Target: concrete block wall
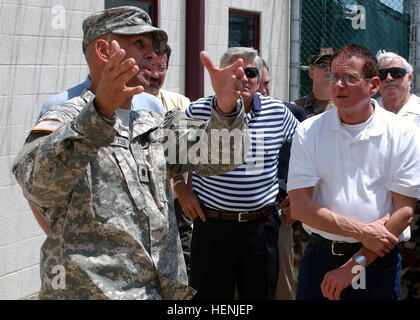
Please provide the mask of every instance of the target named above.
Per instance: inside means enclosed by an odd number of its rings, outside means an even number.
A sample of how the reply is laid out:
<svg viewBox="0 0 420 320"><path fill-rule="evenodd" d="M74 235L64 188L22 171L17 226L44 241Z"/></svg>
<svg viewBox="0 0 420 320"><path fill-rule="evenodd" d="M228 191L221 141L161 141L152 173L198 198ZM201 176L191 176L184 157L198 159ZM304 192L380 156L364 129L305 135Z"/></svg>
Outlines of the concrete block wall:
<svg viewBox="0 0 420 320"><path fill-rule="evenodd" d="M260 52L262 56L268 63L270 69L271 87L271 95L284 101L288 101L289 95L289 61L290 9L289 0L229 0L225 1L215 0L207 0L205 4L205 49L213 60L218 63L221 57L228 47L228 40L229 8L258 12L261 12L260 23L261 21L260 34ZM205 77L205 95L212 94L213 92L208 74L206 72Z"/></svg>
<svg viewBox="0 0 420 320"><path fill-rule="evenodd" d="M43 102L52 95L81 82L88 73L81 47L82 32L81 25L82 21L88 14L104 8L104 1L100 0L0 0L0 40L3 44L0 53L0 218L0 299L20 299L38 292L40 288L39 267L40 248L45 238L43 231L38 225L22 195L21 190L11 173L11 169L14 158L21 148L28 131L33 125Z"/></svg>
<svg viewBox="0 0 420 320"><path fill-rule="evenodd" d="M159 20L159 27L166 31L168 35L168 42L172 49L171 56L163 88L182 94L185 94L185 76L186 60L185 56L186 52L186 0L159 0L159 11L160 15Z"/></svg>

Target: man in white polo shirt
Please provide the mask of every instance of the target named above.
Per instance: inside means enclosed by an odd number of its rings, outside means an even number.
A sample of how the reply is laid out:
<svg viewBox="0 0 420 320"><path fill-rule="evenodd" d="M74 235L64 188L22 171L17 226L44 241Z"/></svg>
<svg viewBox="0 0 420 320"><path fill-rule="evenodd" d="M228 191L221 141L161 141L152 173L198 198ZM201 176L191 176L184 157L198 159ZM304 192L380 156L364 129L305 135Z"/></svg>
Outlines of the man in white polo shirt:
<svg viewBox="0 0 420 320"><path fill-rule="evenodd" d="M420 169L420 147L413 127L402 125L398 117L382 109L371 97L377 92L380 81L377 75L377 59L365 48L354 44L341 48L332 59L330 87L335 108L305 121L299 127L293 140L288 180L288 190L290 198L292 217L303 222L305 229L312 235L300 266L297 299L397 299L401 297L400 287L401 265L398 240L407 240L410 236L409 225L412 219L416 198L420 198L420 183L418 176Z"/></svg>

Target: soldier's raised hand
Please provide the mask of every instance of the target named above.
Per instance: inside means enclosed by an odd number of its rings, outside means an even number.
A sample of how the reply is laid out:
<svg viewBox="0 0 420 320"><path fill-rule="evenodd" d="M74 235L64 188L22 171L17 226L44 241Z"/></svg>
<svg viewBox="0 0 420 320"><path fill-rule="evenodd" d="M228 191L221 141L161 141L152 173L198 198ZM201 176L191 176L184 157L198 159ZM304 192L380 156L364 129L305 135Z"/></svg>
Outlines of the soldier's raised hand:
<svg viewBox="0 0 420 320"><path fill-rule="evenodd" d="M229 113L233 112L242 89L242 81L244 77L243 60L239 58L232 64L223 68L217 68L209 56L204 50L200 54L201 62L208 71L210 75L212 86L215 92L218 106L221 111L225 113Z"/></svg>
<svg viewBox="0 0 420 320"><path fill-rule="evenodd" d="M111 44L109 59L102 73L101 79L96 91L95 103L99 113L108 118L111 118L115 110L119 107L129 98L144 91L143 86L130 87L126 85L128 81L134 77L139 72L139 68L133 58L130 58L123 60L126 54L125 50L120 48L119 43L114 39Z"/></svg>

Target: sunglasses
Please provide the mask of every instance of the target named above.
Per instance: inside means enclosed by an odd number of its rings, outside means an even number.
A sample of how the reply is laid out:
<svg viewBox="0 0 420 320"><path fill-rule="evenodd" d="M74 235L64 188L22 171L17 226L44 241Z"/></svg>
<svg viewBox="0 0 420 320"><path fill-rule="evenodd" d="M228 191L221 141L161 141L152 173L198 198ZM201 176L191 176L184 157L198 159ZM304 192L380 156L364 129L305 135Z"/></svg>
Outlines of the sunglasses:
<svg viewBox="0 0 420 320"><path fill-rule="evenodd" d="M313 65L320 69L325 69L326 67L330 67L330 63L324 62L318 62L320 63L315 63L317 64Z"/></svg>
<svg viewBox="0 0 420 320"><path fill-rule="evenodd" d="M259 75L259 72L257 68L253 67L249 67L244 69L244 72L247 78L254 78Z"/></svg>
<svg viewBox="0 0 420 320"><path fill-rule="evenodd" d="M407 72L404 68L396 67L391 67L393 68L381 69L378 72L378 74L381 81L382 81L386 79L389 72L391 74L392 78L397 79L403 77L407 74Z"/></svg>

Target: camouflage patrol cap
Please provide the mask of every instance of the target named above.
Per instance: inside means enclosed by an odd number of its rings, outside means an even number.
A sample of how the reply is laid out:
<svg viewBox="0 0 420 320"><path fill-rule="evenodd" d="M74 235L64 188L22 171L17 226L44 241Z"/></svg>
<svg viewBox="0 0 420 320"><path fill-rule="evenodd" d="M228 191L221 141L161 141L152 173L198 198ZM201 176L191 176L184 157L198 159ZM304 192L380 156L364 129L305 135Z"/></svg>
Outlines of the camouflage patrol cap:
<svg viewBox="0 0 420 320"><path fill-rule="evenodd" d="M167 42L167 36L166 32L158 28L152 26L152 22L150 17L146 12L139 8L134 6L121 6L119 7L109 8L91 15L84 20L82 25L83 29L83 51L85 51L89 43L100 36L110 32L121 35L135 35L148 33L152 33L154 50L157 51L164 47Z"/></svg>
<svg viewBox="0 0 420 320"><path fill-rule="evenodd" d="M325 48L320 48L319 52L317 52L308 57L308 62L310 67L311 67L318 62L321 58L326 57L331 57L334 55L334 51L333 48L329 47Z"/></svg>

